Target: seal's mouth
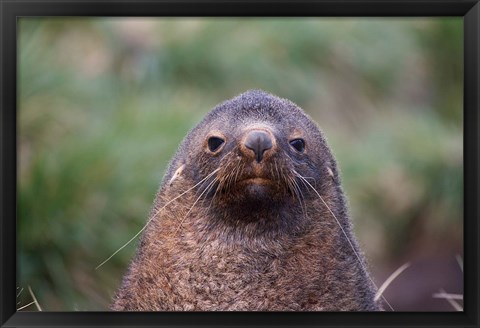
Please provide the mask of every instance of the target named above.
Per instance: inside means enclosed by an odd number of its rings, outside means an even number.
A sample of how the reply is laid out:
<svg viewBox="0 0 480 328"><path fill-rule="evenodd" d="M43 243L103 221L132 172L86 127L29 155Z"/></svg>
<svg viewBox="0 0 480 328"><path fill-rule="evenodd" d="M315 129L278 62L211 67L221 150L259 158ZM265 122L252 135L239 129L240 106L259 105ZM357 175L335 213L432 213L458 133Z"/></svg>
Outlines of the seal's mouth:
<svg viewBox="0 0 480 328"><path fill-rule="evenodd" d="M243 200L250 202L254 199L262 200L281 199L288 195L295 195L299 186L295 183L293 174L288 163L279 156L273 156L259 163L247 160L241 156L239 161L236 157L225 157L221 166L216 176L216 183L212 185L208 195L215 195L218 200L221 196L223 201L233 201L237 202Z"/></svg>
<svg viewBox="0 0 480 328"><path fill-rule="evenodd" d="M247 184L262 185L271 184L272 182L272 180L266 178L258 177L255 177L251 178L247 178L240 181L238 182L241 183Z"/></svg>

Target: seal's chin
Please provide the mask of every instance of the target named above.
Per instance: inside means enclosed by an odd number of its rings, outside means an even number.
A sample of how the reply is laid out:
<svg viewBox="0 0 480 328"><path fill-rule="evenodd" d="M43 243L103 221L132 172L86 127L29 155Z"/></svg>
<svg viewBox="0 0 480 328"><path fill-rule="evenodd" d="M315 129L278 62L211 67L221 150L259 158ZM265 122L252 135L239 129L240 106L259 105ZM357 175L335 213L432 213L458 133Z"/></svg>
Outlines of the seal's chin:
<svg viewBox="0 0 480 328"><path fill-rule="evenodd" d="M268 200L272 197L272 193L275 188L275 184L272 180L258 177L253 178L249 178L241 181L240 180L239 185L247 197L248 198L252 198L258 200L265 199L263 200Z"/></svg>

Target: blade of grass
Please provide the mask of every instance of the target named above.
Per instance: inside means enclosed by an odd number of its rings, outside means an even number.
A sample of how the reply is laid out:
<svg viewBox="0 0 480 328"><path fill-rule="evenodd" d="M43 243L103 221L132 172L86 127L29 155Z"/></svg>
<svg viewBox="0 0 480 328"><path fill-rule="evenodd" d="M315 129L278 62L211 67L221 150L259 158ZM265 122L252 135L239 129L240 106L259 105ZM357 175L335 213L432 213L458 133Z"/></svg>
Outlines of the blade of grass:
<svg viewBox="0 0 480 328"><path fill-rule="evenodd" d="M463 311L463 307L457 302L454 299L450 298L443 298L447 300L456 311ZM446 290L441 289L440 292L442 294L448 294L444 291Z"/></svg>
<svg viewBox="0 0 480 328"><path fill-rule="evenodd" d="M38 311L42 311L42 310L32 290L30 286L28 286L29 291L34 301L34 303L35 303L38 310Z"/></svg>
<svg viewBox="0 0 480 328"><path fill-rule="evenodd" d="M434 299L435 298L452 299L459 300L463 300L463 295L459 294L440 293L439 293L435 293L437 294L433 294Z"/></svg>
<svg viewBox="0 0 480 328"><path fill-rule="evenodd" d="M459 266L462 272L463 272L463 260L461 256L460 255L456 255L456 259Z"/></svg>
<svg viewBox="0 0 480 328"><path fill-rule="evenodd" d="M35 304L35 301L33 301L29 303L28 304L23 306L19 308L17 308L17 311L19 311L28 307L31 305Z"/></svg>
<svg viewBox="0 0 480 328"><path fill-rule="evenodd" d="M411 265L407 262L400 267L391 274L380 287L377 292L374 299L376 302L383 294L383 293L387 288L393 281L395 279L407 268Z"/></svg>

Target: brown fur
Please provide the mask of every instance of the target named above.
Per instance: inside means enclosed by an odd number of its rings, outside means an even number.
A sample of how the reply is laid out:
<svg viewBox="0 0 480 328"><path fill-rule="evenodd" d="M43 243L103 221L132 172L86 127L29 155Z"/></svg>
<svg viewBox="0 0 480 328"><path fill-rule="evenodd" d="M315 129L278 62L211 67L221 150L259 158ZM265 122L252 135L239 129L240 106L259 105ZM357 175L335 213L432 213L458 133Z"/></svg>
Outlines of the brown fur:
<svg viewBox="0 0 480 328"><path fill-rule="evenodd" d="M214 109L188 134L171 163L156 198L147 227L141 239L137 253L124 277L111 308L118 311L187 310L273 310L373 311L381 309L374 301L375 288L372 284L365 269L365 263L351 230L351 225L335 161L321 132L306 114L293 103L258 90L252 90L221 104ZM255 163L242 143L246 131L253 128L264 129L273 135L275 145L266 152L261 164ZM216 155L207 150L206 141L210 135L220 135L225 138L224 147ZM305 177L315 188L338 219L352 244L350 245L332 214L315 192L293 174L293 170ZM296 153L288 141L299 137L305 139L305 153ZM263 176L274 181L265 185L242 183L243 178ZM168 202L195 185L217 168L221 168L214 176L169 204ZM209 186L215 177L220 180ZM360 255L360 261L351 247ZM292 178L298 187L289 182Z"/></svg>

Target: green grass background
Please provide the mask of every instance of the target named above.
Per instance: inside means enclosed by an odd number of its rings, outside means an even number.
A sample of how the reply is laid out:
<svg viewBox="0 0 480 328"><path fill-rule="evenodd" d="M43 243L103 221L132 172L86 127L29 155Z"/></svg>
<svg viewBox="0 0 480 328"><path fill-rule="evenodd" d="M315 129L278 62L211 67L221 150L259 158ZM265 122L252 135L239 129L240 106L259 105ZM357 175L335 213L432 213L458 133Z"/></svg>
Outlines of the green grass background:
<svg viewBox="0 0 480 328"><path fill-rule="evenodd" d="M431 297L442 287L448 292L463 293L463 277L454 257L463 253L463 25L460 18L361 19L345 18L286 19L228 18L195 19L191 18L132 19L116 18L20 18L18 48L18 163L17 268L18 301L17 308L32 301L26 287L31 287L43 309L48 311L105 310L135 250L135 241L98 269L94 268L131 238L144 224L167 164L183 137L216 104L251 88L260 88L295 102L313 117L325 133L338 161L357 235L369 260L374 279L379 286L399 265L411 261L411 267L384 293L397 310L452 310L447 301Z"/></svg>

